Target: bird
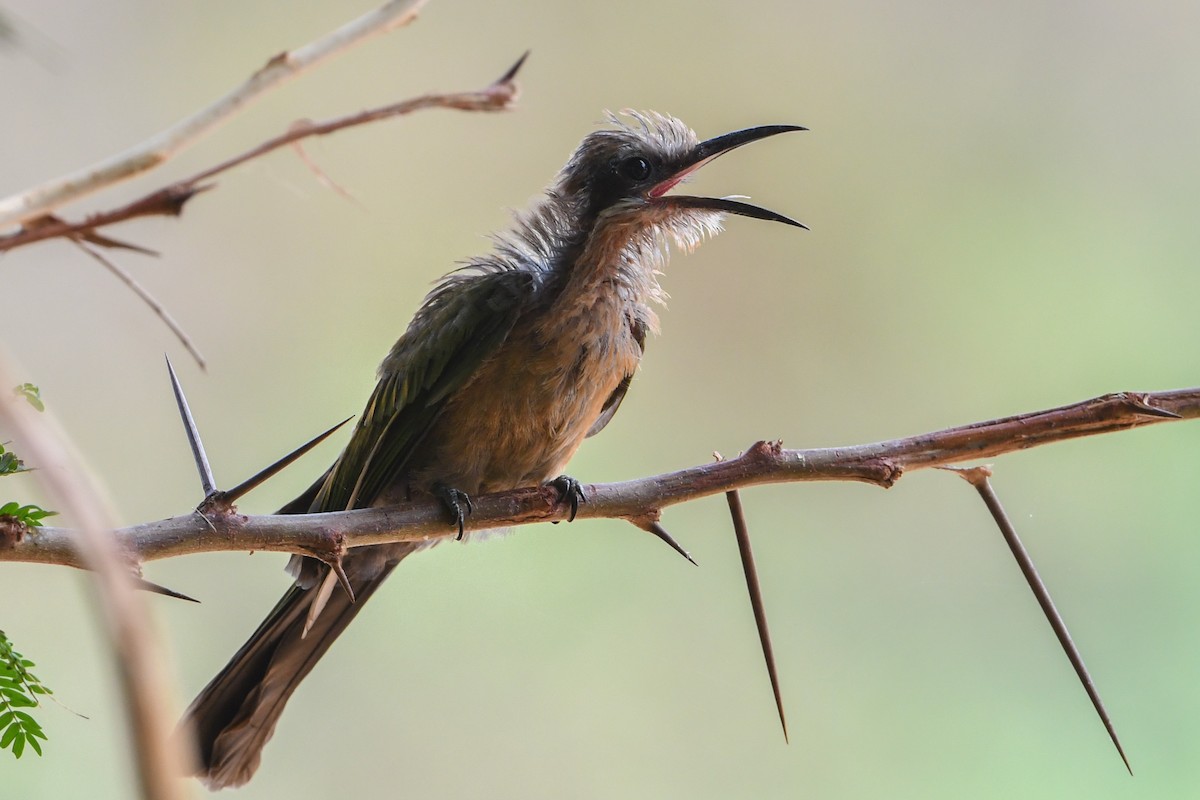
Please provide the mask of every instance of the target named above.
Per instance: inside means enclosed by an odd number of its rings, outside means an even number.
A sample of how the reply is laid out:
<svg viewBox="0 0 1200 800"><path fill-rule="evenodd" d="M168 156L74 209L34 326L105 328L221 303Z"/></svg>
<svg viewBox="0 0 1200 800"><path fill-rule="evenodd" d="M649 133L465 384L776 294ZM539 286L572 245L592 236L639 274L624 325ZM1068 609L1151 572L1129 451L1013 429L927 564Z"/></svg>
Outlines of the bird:
<svg viewBox="0 0 1200 800"><path fill-rule="evenodd" d="M765 124L702 140L682 121L663 113L627 111L608 115L600 128L587 134L540 200L514 218L511 228L494 236L492 252L468 261L436 284L379 367L377 384L341 455L310 488L278 512L292 514L387 506L419 497L437 497L462 538L472 495L543 485L554 486L574 513L585 496L580 483L562 472L584 439L601 431L622 405L650 334L659 332L655 306L665 299L658 280L672 241L685 252L719 231L728 214L804 227L800 222L732 197L713 198L667 193L702 166L737 147L805 127ZM403 542L354 548L344 556L344 589L331 567L312 557L293 555L287 567L295 582L229 663L197 696L180 722L196 739L195 774L212 789L242 785L252 778L288 698L400 561L426 545Z"/></svg>

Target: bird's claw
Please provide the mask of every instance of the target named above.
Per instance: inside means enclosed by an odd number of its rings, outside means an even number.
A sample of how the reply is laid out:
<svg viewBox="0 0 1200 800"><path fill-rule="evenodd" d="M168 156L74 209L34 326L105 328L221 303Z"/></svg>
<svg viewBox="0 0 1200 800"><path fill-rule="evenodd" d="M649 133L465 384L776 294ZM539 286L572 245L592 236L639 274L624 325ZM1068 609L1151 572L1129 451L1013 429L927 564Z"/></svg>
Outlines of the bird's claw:
<svg viewBox="0 0 1200 800"><path fill-rule="evenodd" d="M473 506L469 496L460 490L438 483L433 488L433 493L450 514L458 529L456 540L461 541L464 536L465 519L473 512Z"/></svg>
<svg viewBox="0 0 1200 800"><path fill-rule="evenodd" d="M576 517L581 502L587 502L587 498L583 490L583 485L575 478L565 475L561 475L546 484L556 489L559 493L558 503L569 503L570 509L569 521L573 521Z"/></svg>

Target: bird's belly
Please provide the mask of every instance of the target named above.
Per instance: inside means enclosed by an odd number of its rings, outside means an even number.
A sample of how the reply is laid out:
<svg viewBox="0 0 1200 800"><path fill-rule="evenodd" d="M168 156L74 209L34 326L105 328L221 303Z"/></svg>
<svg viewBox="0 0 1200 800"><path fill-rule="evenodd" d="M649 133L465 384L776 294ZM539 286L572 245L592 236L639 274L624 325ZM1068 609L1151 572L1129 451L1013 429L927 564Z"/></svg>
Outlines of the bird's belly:
<svg viewBox="0 0 1200 800"><path fill-rule="evenodd" d="M560 475L618 384L635 369L642 350L629 336L558 337L550 344L538 342L533 336L516 333L448 403L419 449L409 474L418 489L439 482L471 494L504 490L538 484Z"/></svg>

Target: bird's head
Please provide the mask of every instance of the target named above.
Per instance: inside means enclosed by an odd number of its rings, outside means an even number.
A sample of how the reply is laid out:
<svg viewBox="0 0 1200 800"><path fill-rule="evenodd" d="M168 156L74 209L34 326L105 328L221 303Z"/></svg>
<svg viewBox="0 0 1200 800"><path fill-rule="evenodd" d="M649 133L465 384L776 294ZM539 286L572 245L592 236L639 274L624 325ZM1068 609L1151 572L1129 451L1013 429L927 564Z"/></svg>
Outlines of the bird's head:
<svg viewBox="0 0 1200 800"><path fill-rule="evenodd" d="M805 227L800 223L780 214L731 198L715 198L667 194L670 190L704 165L721 155L743 145L784 132L806 130L794 125L774 125L749 128L700 141L692 130L676 118L652 112L627 112L624 119L610 114L611 127L591 133L581 143L560 174L555 192L560 197L572 201L585 217L595 220L632 217L651 225L673 227L676 222L728 213Z"/></svg>

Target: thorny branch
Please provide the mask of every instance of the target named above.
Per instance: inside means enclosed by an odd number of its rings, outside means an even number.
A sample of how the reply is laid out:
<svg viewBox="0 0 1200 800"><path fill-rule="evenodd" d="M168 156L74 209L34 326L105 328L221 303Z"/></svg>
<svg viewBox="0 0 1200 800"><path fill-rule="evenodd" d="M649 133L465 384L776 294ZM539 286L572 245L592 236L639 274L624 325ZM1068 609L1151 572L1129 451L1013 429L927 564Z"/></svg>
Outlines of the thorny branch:
<svg viewBox="0 0 1200 800"><path fill-rule="evenodd" d="M84 240L100 246L115 247L146 252L144 248L118 241L99 233L100 228L143 217L181 215L185 204L198 194L212 188L214 184L204 182L222 173L288 145L294 145L306 138L326 135L345 129L434 108L481 112L509 110L520 95L515 77L527 56L527 52L496 81L480 90L428 94L352 114L321 121L303 120L293 124L287 131L241 153L193 175L151 192L120 207L97 213L75 222L47 214L28 220L19 230L0 237L0 253L37 242L62 237Z"/></svg>
<svg viewBox="0 0 1200 800"><path fill-rule="evenodd" d="M890 441L847 447L803 450L785 449L778 443L758 442L737 458L637 480L584 486L588 501L578 508L578 518L622 518L642 527L669 506L753 485L805 481L859 481L890 488L905 471L979 460L1040 445L1167 421L1200 417L1200 388L1150 393L1115 393L1070 405ZM204 552L260 550L308 554L328 562L337 560L347 548L401 541L424 541L453 537L457 532L437 502L430 499L387 508L317 514L247 516L230 509L194 513L119 529L113 532L133 563ZM568 519L570 508L556 504L554 495L536 487L474 498L469 528L478 530ZM44 526L0 552L0 560L82 566L78 552L76 531Z"/></svg>
<svg viewBox="0 0 1200 800"><path fill-rule="evenodd" d="M27 225L33 220L47 216L53 209L158 166L222 123L228 120L265 94L322 62L372 37L405 25L415 19L426 0L390 0L379 7L303 46L277 54L241 84L213 103L129 150L19 194L0 199L0 228L16 225Z"/></svg>

